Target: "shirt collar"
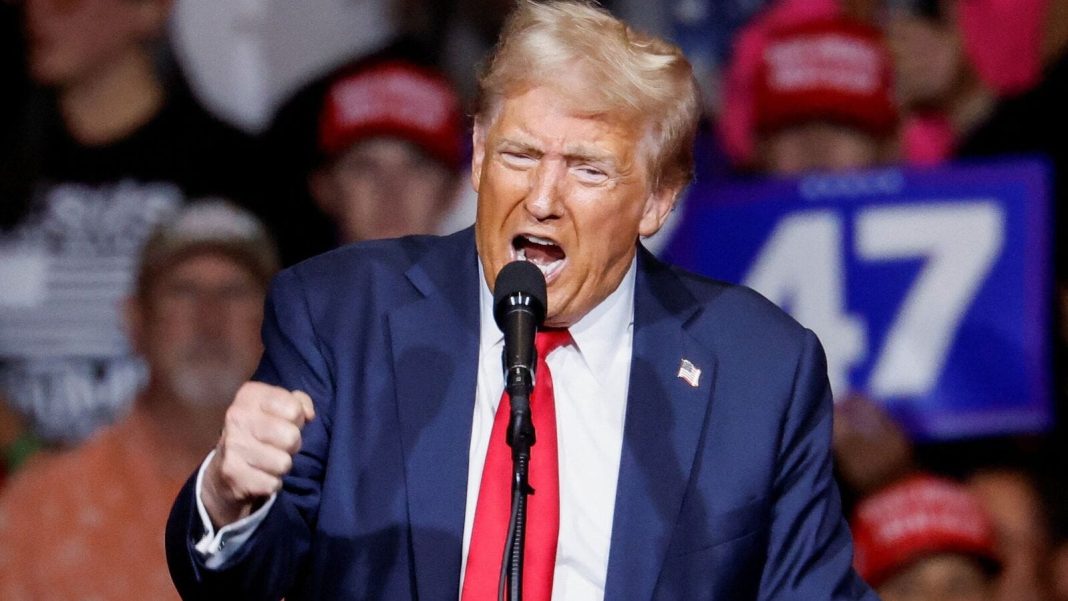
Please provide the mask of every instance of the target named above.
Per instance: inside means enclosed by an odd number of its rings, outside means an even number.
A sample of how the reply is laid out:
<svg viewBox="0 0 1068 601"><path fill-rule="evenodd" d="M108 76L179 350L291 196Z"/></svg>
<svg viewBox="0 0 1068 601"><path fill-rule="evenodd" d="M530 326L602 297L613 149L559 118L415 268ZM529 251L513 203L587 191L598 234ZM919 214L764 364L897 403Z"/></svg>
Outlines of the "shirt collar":
<svg viewBox="0 0 1068 601"><path fill-rule="evenodd" d="M634 309L634 293L637 261L635 257L619 285L609 296L569 328L577 349L591 371L599 380L608 374L616 351L629 341L632 333ZM480 302L480 343L483 348L492 348L503 343L503 334L497 326L493 314L493 297L486 283L482 266L479 261L479 272L481 285Z"/></svg>

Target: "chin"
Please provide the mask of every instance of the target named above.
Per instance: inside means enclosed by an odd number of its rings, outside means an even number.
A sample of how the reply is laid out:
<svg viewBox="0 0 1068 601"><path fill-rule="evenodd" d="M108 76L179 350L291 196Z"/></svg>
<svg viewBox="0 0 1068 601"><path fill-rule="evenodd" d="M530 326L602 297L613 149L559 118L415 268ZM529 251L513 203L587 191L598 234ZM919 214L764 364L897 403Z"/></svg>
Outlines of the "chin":
<svg viewBox="0 0 1068 601"><path fill-rule="evenodd" d="M545 326L550 327L569 327L578 319L572 319L571 312L566 309L559 311L555 310L562 302L555 302L551 293L548 300L548 308L552 313L545 318Z"/></svg>

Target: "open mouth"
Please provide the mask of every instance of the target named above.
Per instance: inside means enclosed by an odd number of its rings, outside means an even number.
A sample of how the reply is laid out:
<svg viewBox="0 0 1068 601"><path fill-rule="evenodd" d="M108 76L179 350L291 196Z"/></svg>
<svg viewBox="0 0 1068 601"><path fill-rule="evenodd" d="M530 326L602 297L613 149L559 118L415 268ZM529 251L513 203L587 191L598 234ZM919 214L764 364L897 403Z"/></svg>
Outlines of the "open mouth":
<svg viewBox="0 0 1068 601"><path fill-rule="evenodd" d="M552 240L530 235L519 235L514 238L512 242L515 259L529 261L539 268L547 280L558 272L565 262L566 254L562 248Z"/></svg>

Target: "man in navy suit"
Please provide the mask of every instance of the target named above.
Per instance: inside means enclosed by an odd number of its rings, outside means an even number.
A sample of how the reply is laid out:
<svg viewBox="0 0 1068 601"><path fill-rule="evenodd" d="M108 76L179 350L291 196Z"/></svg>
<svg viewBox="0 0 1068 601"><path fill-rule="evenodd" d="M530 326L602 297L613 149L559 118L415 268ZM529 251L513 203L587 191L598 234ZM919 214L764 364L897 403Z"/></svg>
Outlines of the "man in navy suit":
<svg viewBox="0 0 1068 601"><path fill-rule="evenodd" d="M502 398L501 335L492 318L492 291L500 268L515 259L529 260L543 271L548 285L547 327L568 329L567 343L545 355L555 394L559 533L541 599L874 600L851 568L852 547L831 473L831 405L822 351L816 337L752 291L707 280L660 263L642 248L638 238L656 233L691 177L698 102L691 67L675 46L633 31L600 9L576 2L520 2L484 75L474 134L472 182L480 197L475 228L445 238L417 237L357 244L311 260L278 275L269 296L264 327L265 354L255 379L236 394L218 445L180 494L168 523L167 544L173 579L187 599L485 599L475 581L498 566L471 553L485 506L479 494L496 410ZM528 516L531 524L550 519L539 511ZM552 444L539 437L534 458Z"/></svg>

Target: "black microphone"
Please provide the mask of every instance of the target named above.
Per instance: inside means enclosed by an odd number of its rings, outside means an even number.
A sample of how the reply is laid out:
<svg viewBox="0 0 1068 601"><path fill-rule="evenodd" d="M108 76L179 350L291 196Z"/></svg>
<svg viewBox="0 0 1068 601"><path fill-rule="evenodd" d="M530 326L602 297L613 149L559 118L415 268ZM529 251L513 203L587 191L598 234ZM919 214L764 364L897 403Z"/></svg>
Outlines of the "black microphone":
<svg viewBox="0 0 1068 601"><path fill-rule="evenodd" d="M516 450L515 439L518 435L524 438L527 448L533 443L533 428L530 416L529 398L533 387L536 361L534 340L536 332L544 320L546 313L546 284L542 272L530 262L519 260L505 265L498 274L494 288L494 317L497 324L504 333L503 363L506 389L510 399L512 417L506 441Z"/></svg>

